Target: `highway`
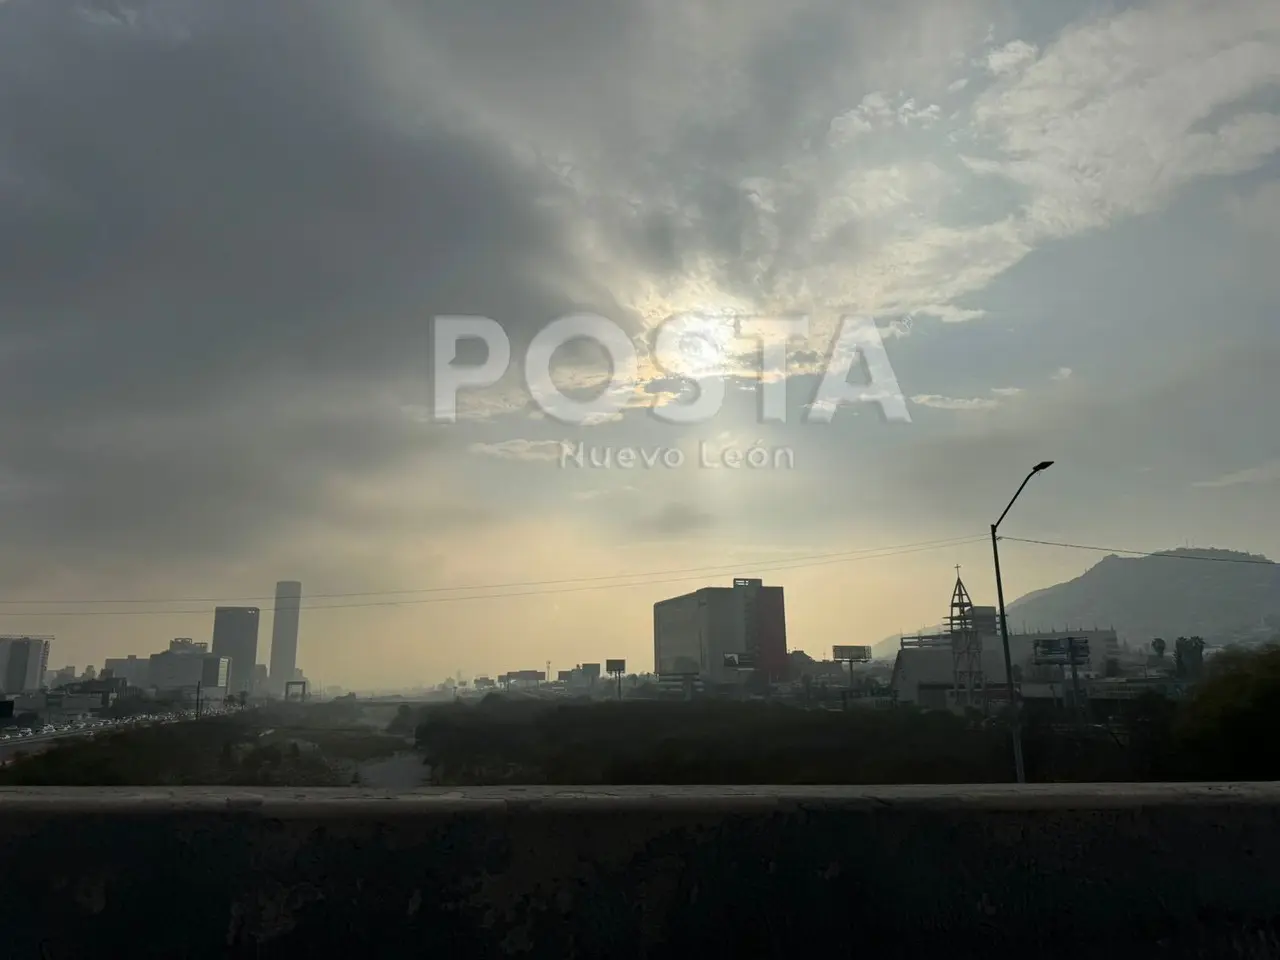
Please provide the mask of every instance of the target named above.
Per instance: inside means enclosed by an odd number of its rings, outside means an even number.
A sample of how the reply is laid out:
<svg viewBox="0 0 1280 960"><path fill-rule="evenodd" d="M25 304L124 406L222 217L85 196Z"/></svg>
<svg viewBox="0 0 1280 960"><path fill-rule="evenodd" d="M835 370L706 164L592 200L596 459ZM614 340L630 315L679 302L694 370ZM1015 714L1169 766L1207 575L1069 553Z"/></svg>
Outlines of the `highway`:
<svg viewBox="0 0 1280 960"><path fill-rule="evenodd" d="M63 740L106 735L136 729L145 726L180 722L195 719L194 711L186 714L170 714L132 718L118 721L103 721L98 725L60 731L49 734L37 734L21 737L11 732L6 735L0 735L0 767L12 763L18 753L28 756L43 752ZM215 713L211 711L203 716L211 716Z"/></svg>

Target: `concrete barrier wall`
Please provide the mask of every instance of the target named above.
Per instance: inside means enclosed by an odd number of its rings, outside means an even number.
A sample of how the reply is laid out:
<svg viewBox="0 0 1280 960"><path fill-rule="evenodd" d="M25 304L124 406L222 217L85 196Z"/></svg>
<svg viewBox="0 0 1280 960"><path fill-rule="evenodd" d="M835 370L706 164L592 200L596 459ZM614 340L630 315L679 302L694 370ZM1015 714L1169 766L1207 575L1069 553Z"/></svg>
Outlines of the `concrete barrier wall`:
<svg viewBox="0 0 1280 960"><path fill-rule="evenodd" d="M1280 790L1266 785L1147 786L1004 788L760 788L472 789L383 796L365 791L73 789L0 789L0 956L13 959L143 957L578 958L866 956L976 958L1016 949L1026 958L1280 957Z"/></svg>

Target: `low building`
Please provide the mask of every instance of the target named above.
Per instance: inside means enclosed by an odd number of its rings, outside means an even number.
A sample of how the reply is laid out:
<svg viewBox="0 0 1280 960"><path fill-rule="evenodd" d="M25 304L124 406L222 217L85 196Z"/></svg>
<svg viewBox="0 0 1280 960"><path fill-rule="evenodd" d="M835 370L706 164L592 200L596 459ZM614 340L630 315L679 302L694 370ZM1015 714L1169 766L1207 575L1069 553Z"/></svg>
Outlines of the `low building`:
<svg viewBox="0 0 1280 960"><path fill-rule="evenodd" d="M952 692L955 688L955 657L951 648L944 646L905 647L899 651L890 683L898 702L917 705L927 709L950 709L953 705ZM1069 668L1035 664L1035 650L1038 642L1085 636L1089 638L1090 660L1077 668L1080 677L1086 680L1105 677L1107 653L1119 646L1115 631L1064 632L1058 633L1011 634L1009 640L1015 683L1025 683L1028 688L1024 695L1031 695L1031 684L1038 684L1051 691L1069 681ZM982 677L986 688L1004 688L1007 683L1002 641L999 636L982 637L981 660Z"/></svg>
<svg viewBox="0 0 1280 960"><path fill-rule="evenodd" d="M26 713L34 713L46 722L61 722L95 714L103 708L103 695L90 693L72 694L58 691L45 693L19 695L13 699L15 715Z"/></svg>
<svg viewBox="0 0 1280 960"><path fill-rule="evenodd" d="M150 658L133 655L123 658L107 658L104 664L104 673L109 672L113 677L122 678L127 682L128 686L143 689L151 686L149 670L150 666Z"/></svg>
<svg viewBox="0 0 1280 960"><path fill-rule="evenodd" d="M230 670L230 658L221 655L171 649L151 656L148 674L149 679L148 686L159 692L168 692L201 687L210 689L227 687Z"/></svg>
<svg viewBox="0 0 1280 960"><path fill-rule="evenodd" d="M956 577L947 632L916 637L903 637L889 684L897 702L932 709L962 709L969 701L969 688L982 688L987 702L1008 697L1008 681L998 615L994 608L973 606L960 577ZM1118 661L1122 651L1115 631L1093 629L1010 633L1009 648L1014 683L1023 685L1023 696L1058 696L1063 685L1069 683L1070 668L1037 662L1037 649L1055 645L1065 648L1068 641L1087 644L1088 658L1076 668L1081 679L1101 678L1109 674L1108 664Z"/></svg>

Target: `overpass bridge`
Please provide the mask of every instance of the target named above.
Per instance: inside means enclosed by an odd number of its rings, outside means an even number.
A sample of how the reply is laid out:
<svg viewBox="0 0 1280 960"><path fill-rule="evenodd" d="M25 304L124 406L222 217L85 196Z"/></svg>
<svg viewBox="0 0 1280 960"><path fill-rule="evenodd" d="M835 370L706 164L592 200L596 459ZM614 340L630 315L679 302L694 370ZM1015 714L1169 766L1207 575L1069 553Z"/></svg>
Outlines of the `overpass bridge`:
<svg viewBox="0 0 1280 960"><path fill-rule="evenodd" d="M1280 957L1280 787L1267 784L844 788L828 787L476 788L389 794L355 790L41 789L0 789L0 854L10 867L0 909L5 957L14 960L91 957L280 958L331 956L498 958L793 957L811 951L910 957L985 958L997 953L1033 958Z"/></svg>

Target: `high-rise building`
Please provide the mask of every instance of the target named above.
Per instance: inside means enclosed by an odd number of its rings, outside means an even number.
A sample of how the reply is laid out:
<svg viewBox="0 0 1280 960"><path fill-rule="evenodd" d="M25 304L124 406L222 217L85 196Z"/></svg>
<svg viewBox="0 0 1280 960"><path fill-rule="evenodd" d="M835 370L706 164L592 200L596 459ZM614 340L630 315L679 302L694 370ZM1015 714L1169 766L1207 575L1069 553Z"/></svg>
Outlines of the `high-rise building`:
<svg viewBox="0 0 1280 960"><path fill-rule="evenodd" d="M655 672L661 677L677 677L714 682L731 682L744 676L744 671L727 663L727 656L774 681L785 679L787 667L787 648L783 588L764 586L759 579L736 579L732 587L708 587L686 595L662 601L654 605L654 638Z"/></svg>
<svg viewBox="0 0 1280 960"><path fill-rule="evenodd" d="M236 695L240 693L252 693L255 667L257 660L257 647L260 610L256 607L216 607L215 611L212 650L214 655L230 658L229 683L229 693Z"/></svg>
<svg viewBox="0 0 1280 960"><path fill-rule="evenodd" d="M146 688L151 686L149 673L150 661L149 657L139 657L134 654L124 658L107 658L104 665L104 673L110 671L112 677L125 680L129 687Z"/></svg>
<svg viewBox="0 0 1280 960"><path fill-rule="evenodd" d="M52 636L0 636L0 689L9 694L38 691L44 686Z"/></svg>
<svg viewBox="0 0 1280 960"><path fill-rule="evenodd" d="M286 683L294 679L296 667L302 584L296 581L280 581L276 586L270 661L269 684L272 695L284 696Z"/></svg>

